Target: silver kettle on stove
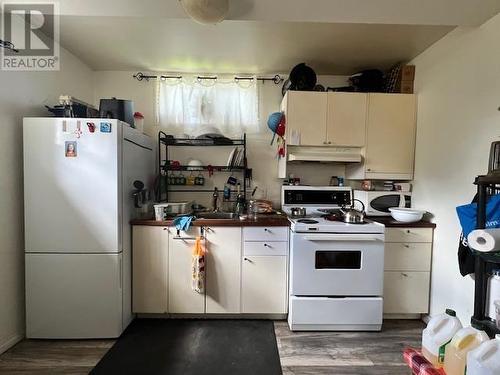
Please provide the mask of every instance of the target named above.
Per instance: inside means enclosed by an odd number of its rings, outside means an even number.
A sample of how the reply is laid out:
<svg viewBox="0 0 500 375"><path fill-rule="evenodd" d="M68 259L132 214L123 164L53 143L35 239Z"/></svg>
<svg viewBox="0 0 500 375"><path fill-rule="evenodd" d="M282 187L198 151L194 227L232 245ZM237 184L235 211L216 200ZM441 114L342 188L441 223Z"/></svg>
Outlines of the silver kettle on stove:
<svg viewBox="0 0 500 375"><path fill-rule="evenodd" d="M343 220L345 223L356 224L361 224L365 222L365 215L366 217L365 208L363 202L357 199L352 199L349 207L344 206L339 210L343 215ZM355 209L355 202L359 202L363 208L360 210Z"/></svg>

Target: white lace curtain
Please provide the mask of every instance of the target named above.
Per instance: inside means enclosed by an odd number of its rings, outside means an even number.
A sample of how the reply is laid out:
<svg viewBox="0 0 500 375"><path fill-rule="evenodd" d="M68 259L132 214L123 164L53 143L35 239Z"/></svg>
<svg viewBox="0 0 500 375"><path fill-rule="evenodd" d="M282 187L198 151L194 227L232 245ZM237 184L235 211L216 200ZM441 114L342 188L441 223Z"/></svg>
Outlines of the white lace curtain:
<svg viewBox="0 0 500 375"><path fill-rule="evenodd" d="M183 134L194 136L207 132L211 133L216 130L226 136L239 136L244 133L253 133L259 131L258 91L256 80L247 80L237 81L233 79L199 80L195 77L189 78L184 77L180 79L175 78L158 81L156 110L157 114L157 121L161 127L166 128L170 134L178 135Z"/></svg>

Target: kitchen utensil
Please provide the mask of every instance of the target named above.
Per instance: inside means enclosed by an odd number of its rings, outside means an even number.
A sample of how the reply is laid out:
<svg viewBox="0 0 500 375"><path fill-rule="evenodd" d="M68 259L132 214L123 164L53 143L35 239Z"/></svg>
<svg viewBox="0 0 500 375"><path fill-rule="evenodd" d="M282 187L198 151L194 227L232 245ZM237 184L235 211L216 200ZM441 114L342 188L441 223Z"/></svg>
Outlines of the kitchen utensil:
<svg viewBox="0 0 500 375"><path fill-rule="evenodd" d="M412 222L416 222L421 220L426 211L410 209L411 208L403 208L396 207L392 208L389 208L390 213L391 211L391 216L397 221L409 223Z"/></svg>
<svg viewBox="0 0 500 375"><path fill-rule="evenodd" d="M305 217L307 213L307 211L305 207L292 207L290 210L290 216L293 218L301 217Z"/></svg>
<svg viewBox="0 0 500 375"><path fill-rule="evenodd" d="M155 216L155 220L165 220L168 216L172 216L191 213L192 211L192 207L193 201L184 201L182 202L170 202L158 204L154 204Z"/></svg>
<svg viewBox="0 0 500 375"><path fill-rule="evenodd" d="M364 203L357 199L353 199L351 202L351 206L347 209L344 205L340 210L343 215L343 219L345 223L356 224L360 224L365 222L365 208ZM362 210L357 210L355 207L355 202L359 202L362 206Z"/></svg>
<svg viewBox="0 0 500 375"><path fill-rule="evenodd" d="M293 68L290 73L291 88L290 89L294 90L305 91L309 91L313 90L316 85L317 81L317 77L315 71L304 63L300 63Z"/></svg>
<svg viewBox="0 0 500 375"><path fill-rule="evenodd" d="M192 159L188 161L187 168L185 168L189 171L198 171L203 170L203 164L200 160L194 159Z"/></svg>
<svg viewBox="0 0 500 375"><path fill-rule="evenodd" d="M227 167L230 168L233 166L235 155L238 149L236 146L235 148L233 148L229 155L227 162Z"/></svg>
<svg viewBox="0 0 500 375"><path fill-rule="evenodd" d="M274 142L274 141L276 134L280 137L283 137L285 133L285 117L283 113L284 112L275 112L270 115L268 119L267 124L269 128L273 133L273 136L271 142L271 146Z"/></svg>
<svg viewBox="0 0 500 375"><path fill-rule="evenodd" d="M338 177L336 176L331 176L329 185L332 186L338 186L339 182Z"/></svg>

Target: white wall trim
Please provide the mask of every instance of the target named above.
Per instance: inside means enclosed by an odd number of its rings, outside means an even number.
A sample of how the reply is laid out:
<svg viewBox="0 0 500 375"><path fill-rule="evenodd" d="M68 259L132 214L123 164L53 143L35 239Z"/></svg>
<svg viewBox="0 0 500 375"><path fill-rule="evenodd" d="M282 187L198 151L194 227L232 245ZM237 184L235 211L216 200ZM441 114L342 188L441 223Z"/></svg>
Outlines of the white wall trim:
<svg viewBox="0 0 500 375"><path fill-rule="evenodd" d="M16 334L4 342L2 343L0 343L0 354L4 353L6 351L22 340L24 337L24 335L18 334Z"/></svg>

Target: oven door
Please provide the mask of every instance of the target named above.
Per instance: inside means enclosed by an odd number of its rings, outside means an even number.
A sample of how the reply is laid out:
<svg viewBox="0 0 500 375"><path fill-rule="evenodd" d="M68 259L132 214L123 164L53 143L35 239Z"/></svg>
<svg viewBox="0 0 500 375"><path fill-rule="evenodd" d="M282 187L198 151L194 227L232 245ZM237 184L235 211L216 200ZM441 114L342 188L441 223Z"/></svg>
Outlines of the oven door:
<svg viewBox="0 0 500 375"><path fill-rule="evenodd" d="M311 234L293 233L291 243L290 266L290 294L296 296L381 296L383 292L384 250L384 234L343 234L321 233Z"/></svg>

